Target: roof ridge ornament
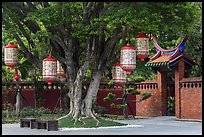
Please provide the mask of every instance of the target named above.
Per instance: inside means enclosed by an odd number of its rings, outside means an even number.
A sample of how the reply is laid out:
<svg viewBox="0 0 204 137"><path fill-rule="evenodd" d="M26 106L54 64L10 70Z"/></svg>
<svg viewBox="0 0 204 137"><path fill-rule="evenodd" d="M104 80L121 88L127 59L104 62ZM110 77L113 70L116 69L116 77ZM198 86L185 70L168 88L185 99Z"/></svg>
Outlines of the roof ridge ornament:
<svg viewBox="0 0 204 137"><path fill-rule="evenodd" d="M178 47L180 51L183 52L185 48L185 46L184 46L186 42L188 37L187 36L186 34L184 37L178 45L174 48L169 50L161 48L158 44L155 37L153 37L153 43L157 51L168 52L175 51Z"/></svg>

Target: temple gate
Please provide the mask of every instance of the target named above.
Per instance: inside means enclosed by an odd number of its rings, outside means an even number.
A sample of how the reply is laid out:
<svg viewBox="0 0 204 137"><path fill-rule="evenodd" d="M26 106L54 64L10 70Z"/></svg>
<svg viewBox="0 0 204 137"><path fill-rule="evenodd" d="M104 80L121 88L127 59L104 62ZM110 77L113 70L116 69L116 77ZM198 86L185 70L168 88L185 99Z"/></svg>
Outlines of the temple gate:
<svg viewBox="0 0 204 137"><path fill-rule="evenodd" d="M167 108L167 100L168 96L175 96L175 114L176 118L181 118L181 96L179 83L182 78L184 78L188 77L188 74L191 69L192 65L195 65L195 63L191 57L184 52L185 46L184 46L187 40L187 36L185 36L177 47L174 48L169 50L164 49L159 46L155 38L153 38L153 43L156 48L156 54L144 65L157 72L158 92L159 90L160 96L159 100L162 103L158 104L161 112L162 117L163 116L168 115ZM174 84L170 81L174 80ZM171 91L174 90L174 92Z"/></svg>

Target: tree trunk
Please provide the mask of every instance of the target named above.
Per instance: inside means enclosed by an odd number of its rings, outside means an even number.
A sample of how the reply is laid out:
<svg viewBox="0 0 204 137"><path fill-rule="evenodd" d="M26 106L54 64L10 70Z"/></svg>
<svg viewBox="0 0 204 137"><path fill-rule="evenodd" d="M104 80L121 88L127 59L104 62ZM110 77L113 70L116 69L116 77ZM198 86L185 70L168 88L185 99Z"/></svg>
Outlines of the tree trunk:
<svg viewBox="0 0 204 137"><path fill-rule="evenodd" d="M98 71L93 72L92 80L91 81L86 95L85 100L85 113L87 118L93 118L97 121L97 125L99 122L96 118L93 113L92 106L93 100L96 98L97 94L100 84L101 77L102 73L100 70L96 70Z"/></svg>
<svg viewBox="0 0 204 137"><path fill-rule="evenodd" d="M20 92L18 92L16 96L16 112L17 116L20 116L20 112L21 104L21 99Z"/></svg>

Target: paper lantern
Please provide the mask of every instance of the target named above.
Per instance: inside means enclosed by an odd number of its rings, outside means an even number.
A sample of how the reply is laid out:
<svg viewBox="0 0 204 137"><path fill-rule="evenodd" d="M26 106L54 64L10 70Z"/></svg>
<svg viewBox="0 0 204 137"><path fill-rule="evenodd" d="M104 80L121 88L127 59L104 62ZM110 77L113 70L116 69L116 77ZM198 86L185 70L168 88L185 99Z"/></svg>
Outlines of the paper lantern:
<svg viewBox="0 0 204 137"><path fill-rule="evenodd" d="M122 69L125 71L126 71L127 74L130 74L136 67L136 51L134 47L132 47L128 42L127 45L121 48L120 64Z"/></svg>
<svg viewBox="0 0 204 137"><path fill-rule="evenodd" d="M18 64L18 47L11 43L6 46L5 47L4 52L4 56L5 64L12 69Z"/></svg>
<svg viewBox="0 0 204 137"><path fill-rule="evenodd" d="M143 33L142 33L136 36L136 42L135 47L136 45L136 50L137 58L140 58L142 62L143 61L145 61L143 60L149 56L149 37Z"/></svg>
<svg viewBox="0 0 204 137"><path fill-rule="evenodd" d="M124 84L125 86L126 80L126 73L121 67L120 63L118 62L119 63L115 63L112 70L112 74L114 85L115 85L119 88L121 88Z"/></svg>
<svg viewBox="0 0 204 137"><path fill-rule="evenodd" d="M50 56L49 55L47 59L46 57L43 61L43 80L47 82L49 85L53 83L57 78L57 60L53 58Z"/></svg>

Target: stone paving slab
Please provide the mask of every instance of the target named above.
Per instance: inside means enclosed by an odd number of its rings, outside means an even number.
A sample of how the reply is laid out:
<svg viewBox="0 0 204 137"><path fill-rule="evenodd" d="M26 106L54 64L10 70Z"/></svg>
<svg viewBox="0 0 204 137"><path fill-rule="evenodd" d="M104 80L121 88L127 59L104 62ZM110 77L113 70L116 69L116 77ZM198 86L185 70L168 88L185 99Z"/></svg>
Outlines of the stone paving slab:
<svg viewBox="0 0 204 137"><path fill-rule="evenodd" d="M39 129L21 128L19 123L15 124L2 124L2 135L202 135L202 121L180 121L176 120L176 118L172 116L165 116L161 117L157 117L141 119L125 120L115 120L118 122L127 123L128 125L129 126L116 127L86 128L76 128L78 129L70 128L60 128L59 131L48 131L43 129Z"/></svg>

